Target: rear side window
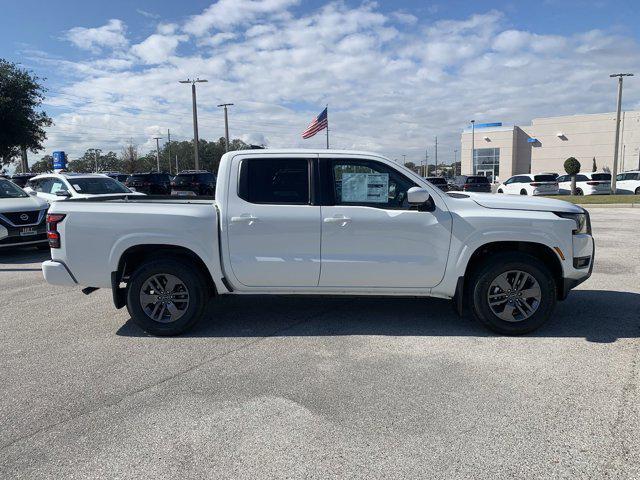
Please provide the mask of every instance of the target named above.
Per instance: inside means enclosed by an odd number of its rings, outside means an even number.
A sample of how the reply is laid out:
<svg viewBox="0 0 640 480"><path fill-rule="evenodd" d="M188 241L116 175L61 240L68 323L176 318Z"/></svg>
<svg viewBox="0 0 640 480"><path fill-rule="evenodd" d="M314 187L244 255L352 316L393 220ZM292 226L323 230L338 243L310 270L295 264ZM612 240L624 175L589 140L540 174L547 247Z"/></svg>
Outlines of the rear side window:
<svg viewBox="0 0 640 480"><path fill-rule="evenodd" d="M309 188L309 161L305 159L290 158L278 159L261 159L244 159L240 166L239 197L251 203L266 204L308 204L310 199Z"/></svg>
<svg viewBox="0 0 640 480"><path fill-rule="evenodd" d="M592 174L592 180L603 181L610 181L612 177L611 174L607 173L596 173Z"/></svg>
<svg viewBox="0 0 640 480"><path fill-rule="evenodd" d="M557 179L555 176L550 174L548 175L544 174L546 175L535 175L534 177L534 181L539 182L553 182Z"/></svg>
<svg viewBox="0 0 640 480"><path fill-rule="evenodd" d="M590 179L587 176L578 174L577 176L576 174L576 181L587 181Z"/></svg>

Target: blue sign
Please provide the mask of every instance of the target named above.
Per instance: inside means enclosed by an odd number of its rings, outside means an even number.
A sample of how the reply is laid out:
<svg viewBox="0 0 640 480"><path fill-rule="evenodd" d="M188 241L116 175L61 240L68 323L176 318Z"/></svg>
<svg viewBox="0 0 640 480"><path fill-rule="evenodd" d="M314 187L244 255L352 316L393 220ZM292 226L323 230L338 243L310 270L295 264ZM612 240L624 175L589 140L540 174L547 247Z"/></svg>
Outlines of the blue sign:
<svg viewBox="0 0 640 480"><path fill-rule="evenodd" d="M53 166L54 170L61 170L66 168L67 164L67 157L65 152L63 151L56 151L52 153L53 157Z"/></svg>
<svg viewBox="0 0 640 480"><path fill-rule="evenodd" d="M475 129L482 128L496 127L500 127L502 126L502 122L496 122L492 123L485 123L475 124Z"/></svg>

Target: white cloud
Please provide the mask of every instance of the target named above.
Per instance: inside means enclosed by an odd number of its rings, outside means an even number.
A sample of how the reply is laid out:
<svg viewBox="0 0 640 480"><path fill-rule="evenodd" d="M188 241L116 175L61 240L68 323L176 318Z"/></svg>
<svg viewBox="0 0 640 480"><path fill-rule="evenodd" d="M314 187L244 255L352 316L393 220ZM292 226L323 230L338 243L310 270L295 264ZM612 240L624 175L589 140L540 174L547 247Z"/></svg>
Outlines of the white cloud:
<svg viewBox="0 0 640 480"><path fill-rule="evenodd" d="M126 31L126 27L122 21L117 19L111 19L105 25L95 28L75 27L65 32L64 37L78 48L91 51L97 53L103 48L116 49L126 47L128 43L125 35Z"/></svg>
<svg viewBox="0 0 640 480"><path fill-rule="evenodd" d="M281 13L287 10L291 6L297 4L299 0L219 0L207 8L200 14L192 16L187 22L184 27L186 32L196 36L202 36L212 29L214 29L226 31L238 25L247 24L259 17L265 15Z"/></svg>
<svg viewBox="0 0 640 480"><path fill-rule="evenodd" d="M145 64L157 64L166 62L173 56L180 42L186 41L189 38L185 35L177 35L173 33L177 30L177 25L173 24L160 24L157 28L157 33L149 36L142 42L131 47L131 52L142 60Z"/></svg>
<svg viewBox="0 0 640 480"><path fill-rule="evenodd" d="M222 0L185 22L159 25L155 33L133 47L77 62L55 59L71 77L66 87L47 102L57 105L49 142L52 147L68 140L70 152L98 145L118 151L120 143L133 137L141 145L147 145L149 131L170 129L175 140L192 138L190 89L176 81L197 75L210 81L198 87L200 137L210 139L223 136L222 112L215 106L223 101L236 103L230 112L230 136L261 144L264 139L271 147L323 146L323 135L304 142L299 134L328 102L333 147L377 150L395 159L406 153L407 160L418 161L438 134L441 160L450 161L459 141L459 133L470 117L480 121L527 122L538 116L609 111L615 108L609 72L620 70L640 71L640 48L633 38L616 35L604 29L569 35L547 35L515 28L512 20L496 10L453 20L418 19L413 26L402 28L395 13L385 13L372 2L353 7L338 1L306 13L296 13L289 1L237 2L241 15L229 17L219 16L236 3ZM625 108L640 108L640 89L625 90ZM184 35L185 30L198 37Z"/></svg>
<svg viewBox="0 0 640 480"><path fill-rule="evenodd" d="M392 15L396 20L402 23L409 25L413 25L418 22L418 18L414 15L408 13L397 11L399 12L393 12Z"/></svg>

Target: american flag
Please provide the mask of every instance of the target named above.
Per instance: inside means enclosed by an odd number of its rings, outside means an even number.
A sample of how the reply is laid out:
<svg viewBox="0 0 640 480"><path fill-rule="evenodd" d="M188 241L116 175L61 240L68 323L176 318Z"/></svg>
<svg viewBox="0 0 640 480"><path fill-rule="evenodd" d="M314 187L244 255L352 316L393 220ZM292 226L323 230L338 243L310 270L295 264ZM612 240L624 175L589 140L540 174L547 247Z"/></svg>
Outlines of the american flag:
<svg viewBox="0 0 640 480"><path fill-rule="evenodd" d="M325 108L309 125L306 130L302 134L302 138L305 139L313 137L315 134L328 127L328 119L327 108Z"/></svg>

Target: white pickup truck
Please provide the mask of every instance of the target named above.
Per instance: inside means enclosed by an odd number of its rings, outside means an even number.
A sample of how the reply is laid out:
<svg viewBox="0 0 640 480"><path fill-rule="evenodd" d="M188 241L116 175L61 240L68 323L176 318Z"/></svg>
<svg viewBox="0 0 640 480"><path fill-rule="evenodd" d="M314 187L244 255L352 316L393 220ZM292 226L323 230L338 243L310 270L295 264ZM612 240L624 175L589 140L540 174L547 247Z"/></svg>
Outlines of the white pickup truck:
<svg viewBox="0 0 640 480"><path fill-rule="evenodd" d="M369 295L438 297L452 299L459 314L467 307L479 321L495 331L506 334L522 334L536 329L550 317L557 300L563 300L571 289L591 276L595 250L588 213L580 207L558 200L456 192L444 193L410 170L379 155L362 152L327 150L244 150L224 154L220 164L215 199L119 196L54 202L48 213L48 232L53 259L43 262L44 277L51 285L86 286L85 293L100 287L111 288L116 309L126 305L134 322L153 335L182 334L199 320L209 299L218 295Z"/></svg>

